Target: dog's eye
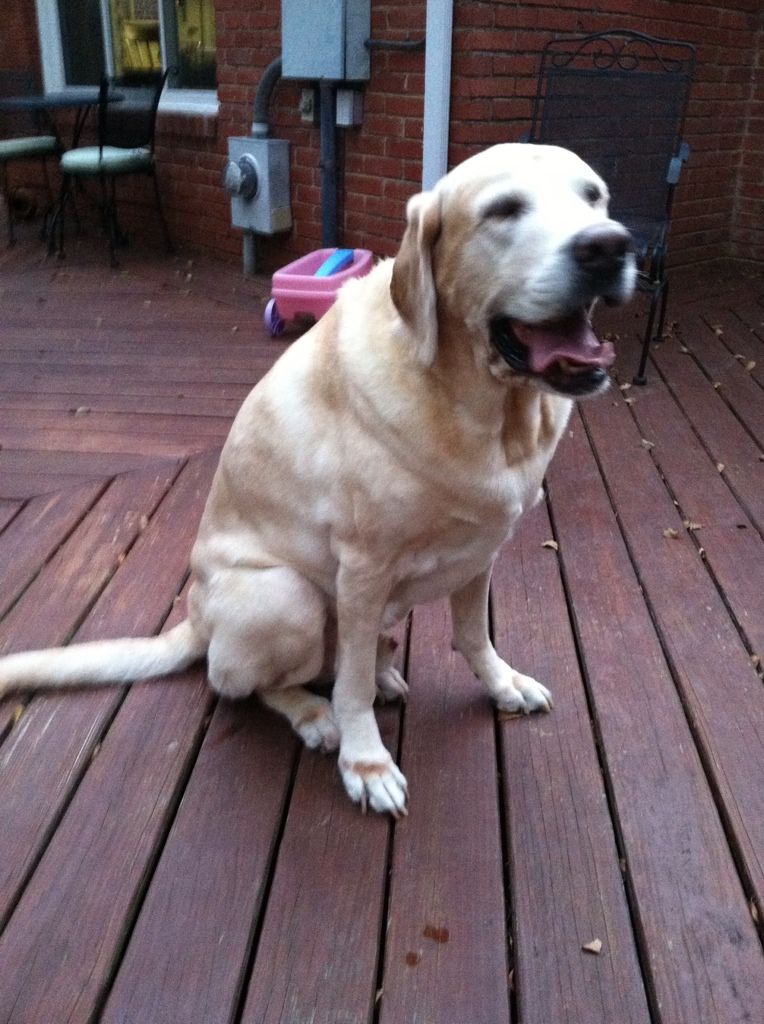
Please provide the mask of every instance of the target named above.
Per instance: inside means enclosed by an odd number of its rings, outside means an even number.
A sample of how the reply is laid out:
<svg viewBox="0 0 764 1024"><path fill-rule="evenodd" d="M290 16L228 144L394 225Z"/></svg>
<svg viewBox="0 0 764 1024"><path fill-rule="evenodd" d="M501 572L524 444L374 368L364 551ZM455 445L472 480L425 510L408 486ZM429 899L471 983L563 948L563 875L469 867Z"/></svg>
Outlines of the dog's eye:
<svg viewBox="0 0 764 1024"><path fill-rule="evenodd" d="M515 196L500 197L490 203L483 212L486 219L505 220L512 220L517 219L525 213L527 209L527 204L521 197Z"/></svg>
<svg viewBox="0 0 764 1024"><path fill-rule="evenodd" d="M602 198L602 193L600 188L594 184L587 184L584 188L584 197L587 202L593 205L599 202Z"/></svg>

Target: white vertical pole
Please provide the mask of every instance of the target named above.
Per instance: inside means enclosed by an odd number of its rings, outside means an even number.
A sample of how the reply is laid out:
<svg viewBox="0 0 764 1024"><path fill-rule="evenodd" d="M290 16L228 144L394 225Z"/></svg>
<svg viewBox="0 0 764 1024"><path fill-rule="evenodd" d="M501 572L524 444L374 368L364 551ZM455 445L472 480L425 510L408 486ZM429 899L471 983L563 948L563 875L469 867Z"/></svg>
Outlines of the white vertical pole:
<svg viewBox="0 0 764 1024"><path fill-rule="evenodd" d="M423 150L422 187L427 191L447 172L450 105L453 6L454 0L427 0Z"/></svg>

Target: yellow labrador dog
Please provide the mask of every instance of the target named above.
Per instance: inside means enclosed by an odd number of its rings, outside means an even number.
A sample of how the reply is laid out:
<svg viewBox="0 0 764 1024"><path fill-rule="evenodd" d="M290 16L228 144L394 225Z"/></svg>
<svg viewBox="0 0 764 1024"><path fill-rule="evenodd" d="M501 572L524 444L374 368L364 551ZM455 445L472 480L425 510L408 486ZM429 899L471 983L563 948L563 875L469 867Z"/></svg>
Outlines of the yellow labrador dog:
<svg viewBox="0 0 764 1024"><path fill-rule="evenodd" d="M450 595L454 643L501 709L531 711L551 708L550 691L501 660L488 638L487 605L492 562L522 513L539 499L542 479L569 417L573 398L603 390L614 352L592 334L588 314L596 298L622 303L634 290L635 264L627 229L608 218L607 186L586 164L565 149L507 143L469 159L408 205L406 230L398 255L342 289L332 310L289 348L244 402L225 445L192 554L193 582L187 620L158 638L104 641L0 659L0 691L132 681L181 669L207 654L210 686L228 698L256 693L286 717L308 746L339 750L339 768L350 799L396 816L406 812L408 784L381 741L373 709L376 693L405 696L406 684L394 668L386 631L419 603ZM304 688L329 663L335 677L332 703Z"/></svg>

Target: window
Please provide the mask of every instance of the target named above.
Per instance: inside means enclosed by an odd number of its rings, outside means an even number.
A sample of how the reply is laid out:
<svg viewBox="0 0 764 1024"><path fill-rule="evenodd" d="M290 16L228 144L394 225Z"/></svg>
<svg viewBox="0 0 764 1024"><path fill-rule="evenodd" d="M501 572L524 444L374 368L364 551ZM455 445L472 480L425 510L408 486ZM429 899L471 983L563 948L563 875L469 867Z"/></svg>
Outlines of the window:
<svg viewBox="0 0 764 1024"><path fill-rule="evenodd" d="M163 100L163 107L194 105L215 101L216 75L216 48L214 0L37 0L38 16L46 89L53 89L99 84L102 73L136 78L164 67L173 68Z"/></svg>

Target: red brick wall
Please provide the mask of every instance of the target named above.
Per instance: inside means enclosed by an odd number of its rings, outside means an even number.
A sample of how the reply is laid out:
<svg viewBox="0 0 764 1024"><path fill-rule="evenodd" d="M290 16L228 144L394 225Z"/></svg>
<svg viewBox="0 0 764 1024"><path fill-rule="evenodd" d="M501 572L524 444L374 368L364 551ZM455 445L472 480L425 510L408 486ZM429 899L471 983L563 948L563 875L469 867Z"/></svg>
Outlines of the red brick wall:
<svg viewBox="0 0 764 1024"><path fill-rule="evenodd" d="M687 135L693 151L677 195L671 250L674 263L693 261L729 254L764 260L764 122L761 64L761 0L522 0L483 2L455 0L450 162L455 162L494 142L516 138L526 128L540 47L555 33L602 30L616 25L692 41L698 46L699 68L691 100ZM216 0L220 113L217 118L160 115L157 152L163 192L173 235L180 243L238 260L242 234L230 226L229 202L219 183L229 135L248 134L256 88L264 68L280 51L279 4L274 0ZM364 92L363 126L340 132L340 227L342 244L368 247L380 254L393 253L400 237L406 199L420 188L425 54L374 50L371 60L372 78ZM272 106L273 133L292 144L292 198L294 227L290 235L258 242L262 268L270 269L320 244L319 128L302 124L298 112L300 83L280 82ZM29 66L38 64L34 0L7 0L3 23L13 27L0 38L0 66ZM424 36L426 0L372 0L372 37L400 41ZM125 220L141 219L148 230L153 223L150 185L139 182L130 192L138 207Z"/></svg>
<svg viewBox="0 0 764 1024"><path fill-rule="evenodd" d="M339 213L341 241L346 245L367 247L380 254L393 252L399 240L406 199L419 188L421 177L421 147L424 81L424 54L374 50L371 59L372 79L364 91L363 126L338 132L340 177ZM221 114L218 130L219 159L213 180L219 195L205 197L218 208L220 201L229 209L218 184L227 135L248 135L256 87L265 66L280 53L280 25L278 7L272 0L253 0L243 10L240 0L216 0ZM301 83L281 81L275 91L271 110L272 135L290 140L293 228L291 237L262 240L258 245L266 265L276 265L321 244L319 128L301 123L298 111ZM424 37L425 0L372 0L372 39L399 40ZM232 235L235 251L240 249L239 232ZM176 150L174 160L182 160L182 150Z"/></svg>
<svg viewBox="0 0 764 1024"><path fill-rule="evenodd" d="M764 11L763 7L759 13L754 49L755 57L749 70L748 97L744 112L745 126L739 164L737 168L737 188L731 235L731 249L735 255L745 259L764 260Z"/></svg>
<svg viewBox="0 0 764 1024"><path fill-rule="evenodd" d="M677 191L670 250L673 263L695 261L725 254L738 254L745 222L748 240L745 255L764 259L761 232L755 249L753 220L764 221L761 190L761 122L748 121L751 129L746 135L745 110L751 91L751 75L755 60L760 0L678 2L671 0L608 0L604 3L586 3L581 0L527 0L517 3L464 3L456 2L454 36L454 99L450 154L452 163L491 143L518 137L527 126L540 47L555 34L602 31L616 26L692 42L697 46L698 66L690 101L686 137L693 149ZM741 160L746 199L738 201L736 177ZM762 94L759 79L759 118Z"/></svg>

